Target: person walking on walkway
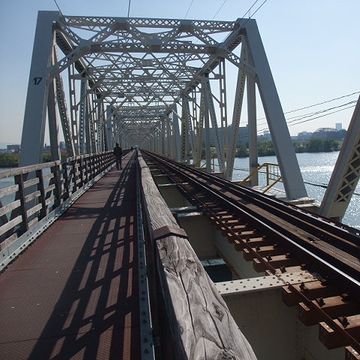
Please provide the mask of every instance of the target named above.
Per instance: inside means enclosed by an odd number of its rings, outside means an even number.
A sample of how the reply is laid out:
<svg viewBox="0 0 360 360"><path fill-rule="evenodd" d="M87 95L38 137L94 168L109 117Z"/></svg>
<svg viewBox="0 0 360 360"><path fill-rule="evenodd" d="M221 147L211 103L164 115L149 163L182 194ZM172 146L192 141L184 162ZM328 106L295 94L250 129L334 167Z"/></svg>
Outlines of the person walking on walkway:
<svg viewBox="0 0 360 360"><path fill-rule="evenodd" d="M116 159L116 164L117 170L123 169L122 168L122 149L117 142L116 145L114 148L113 153Z"/></svg>

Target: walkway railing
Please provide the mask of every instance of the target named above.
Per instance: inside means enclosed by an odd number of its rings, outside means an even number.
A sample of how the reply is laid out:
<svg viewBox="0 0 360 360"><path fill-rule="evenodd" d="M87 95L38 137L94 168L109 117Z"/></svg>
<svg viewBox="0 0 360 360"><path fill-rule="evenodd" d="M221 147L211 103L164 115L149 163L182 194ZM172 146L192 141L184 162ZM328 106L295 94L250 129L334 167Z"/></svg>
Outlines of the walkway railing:
<svg viewBox="0 0 360 360"><path fill-rule="evenodd" d="M248 185L253 175L257 173L265 174L266 176L266 185L262 188L261 193L265 193L269 190L276 184L282 181L282 177L280 171L279 165L278 164L270 163L263 163L262 165L258 165L258 166L249 176L242 180L241 181L240 183L244 185Z"/></svg>
<svg viewBox="0 0 360 360"><path fill-rule="evenodd" d="M5 182L5 186L0 189L0 271L27 246L59 216L89 187L109 170L115 162L111 151L99 154L93 155L85 155L69 158L64 162L57 161L11 169L0 172L0 181Z"/></svg>

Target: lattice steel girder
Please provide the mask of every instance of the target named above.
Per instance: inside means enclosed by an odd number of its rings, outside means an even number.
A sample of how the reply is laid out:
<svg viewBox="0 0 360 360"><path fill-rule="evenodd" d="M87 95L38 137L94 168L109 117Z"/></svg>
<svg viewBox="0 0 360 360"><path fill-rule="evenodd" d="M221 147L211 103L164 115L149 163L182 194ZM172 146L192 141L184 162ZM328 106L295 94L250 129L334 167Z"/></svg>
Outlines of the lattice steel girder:
<svg viewBox="0 0 360 360"><path fill-rule="evenodd" d="M91 66L86 71L93 84L91 92L97 89L105 96L113 99L117 95L124 99L123 104L131 101L145 109L154 102L159 102L168 107L182 97L183 91L187 93L198 84L203 73L211 71L217 65L219 57L226 57L231 51L231 46L224 46L224 42L219 42L214 36L227 34L239 28L239 22L218 22L181 20L177 21L171 21L155 19L146 20L142 19L110 19L98 18L97 27L93 20L91 25L87 22L91 18L86 18L86 25L72 17L70 21L65 17L60 20L56 30L61 34L60 39L67 39L66 57L57 64L53 69L59 72L70 64L78 62ZM168 31L151 34L137 29L143 27L150 28L169 27L175 27ZM78 29L89 32L87 39L80 38L75 34ZM239 64L239 58L233 53L229 60ZM69 49L68 43L72 43L72 50ZM165 113L170 113L169 107Z"/></svg>
<svg viewBox="0 0 360 360"><path fill-rule="evenodd" d="M149 138L149 131L156 131L159 138L161 119L168 117L175 109L176 104L182 104L183 131L188 132L182 136L186 143L191 136L193 155L200 148L195 143L192 125L198 136L198 124L203 121L207 130L210 119L214 128L218 128L216 106L220 106L221 126L227 125L226 98L225 60L253 77L259 90L277 153L286 191L289 198L302 197L306 194L276 90L255 21L250 19L239 19L235 21L208 21L198 20L86 17L68 17L56 12L44 12L39 14L31 73L28 97L24 127L24 131L33 126L32 121L36 122L37 135L32 137L31 145L38 142L41 150L45 123L45 104L48 99L46 85L53 77L62 77L62 71L73 65L79 74L69 71L70 93L66 98L70 100L72 115L72 132L76 134L80 122L80 148L85 147L82 142L86 140L87 151L95 151L104 144L104 107L110 106L114 107L113 132L115 140L130 133L133 140ZM227 165L221 139L216 135L216 145L221 171L225 172ZM238 56L234 51L242 41L246 42L252 62ZM55 42L64 54L63 58L53 64L49 61ZM199 87L205 84L203 96L204 110L202 115L199 106ZM215 94L217 88L209 86L212 79L220 80L220 96ZM192 112L183 100L189 98L192 102ZM162 107L157 114L150 110L157 106ZM79 87L83 90L80 97L74 93ZM38 95L34 96L34 85L38 87ZM205 143L209 146L208 130ZM172 131L164 127L163 134ZM144 125L149 122L153 127ZM226 175L231 176L229 169ZM174 136L177 130L174 126Z"/></svg>
<svg viewBox="0 0 360 360"><path fill-rule="evenodd" d="M92 30L106 26L112 25L115 28L127 28L127 24L141 28L172 28L176 27L182 29L191 29L192 26L197 26L207 30L216 31L232 31L236 22L230 21L189 20L150 18L138 18L110 17L76 16L66 16L63 21L65 25L72 27L87 27Z"/></svg>
<svg viewBox="0 0 360 360"><path fill-rule="evenodd" d="M327 217L342 219L350 202L352 196L358 183L360 176L360 97L359 97L345 138L329 183L320 208L320 214Z"/></svg>

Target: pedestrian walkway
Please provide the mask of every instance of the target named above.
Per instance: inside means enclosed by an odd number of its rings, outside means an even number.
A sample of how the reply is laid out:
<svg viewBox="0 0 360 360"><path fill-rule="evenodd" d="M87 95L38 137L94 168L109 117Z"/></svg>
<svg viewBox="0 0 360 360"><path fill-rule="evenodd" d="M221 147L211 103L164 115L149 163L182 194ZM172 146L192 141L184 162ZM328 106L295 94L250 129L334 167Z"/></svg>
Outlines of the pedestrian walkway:
<svg viewBox="0 0 360 360"><path fill-rule="evenodd" d="M0 359L9 360L34 359L140 359L138 293L138 273L136 255L136 215L135 162L129 153L123 160L123 170L113 170L101 179L69 208L65 214L60 218L0 276Z"/></svg>

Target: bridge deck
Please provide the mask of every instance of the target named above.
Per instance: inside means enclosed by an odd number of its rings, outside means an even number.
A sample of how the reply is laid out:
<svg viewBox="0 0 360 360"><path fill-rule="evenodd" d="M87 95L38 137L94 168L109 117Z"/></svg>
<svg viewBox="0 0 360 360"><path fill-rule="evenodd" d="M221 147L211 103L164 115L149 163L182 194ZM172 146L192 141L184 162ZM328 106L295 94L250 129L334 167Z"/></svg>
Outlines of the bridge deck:
<svg viewBox="0 0 360 360"><path fill-rule="evenodd" d="M1 321L0 328L0 359L80 359L135 359L139 358L138 272L136 258L136 212L135 169L133 160L124 159L124 167L122 171L112 170L86 193L0 276L1 291L0 296Z"/></svg>

